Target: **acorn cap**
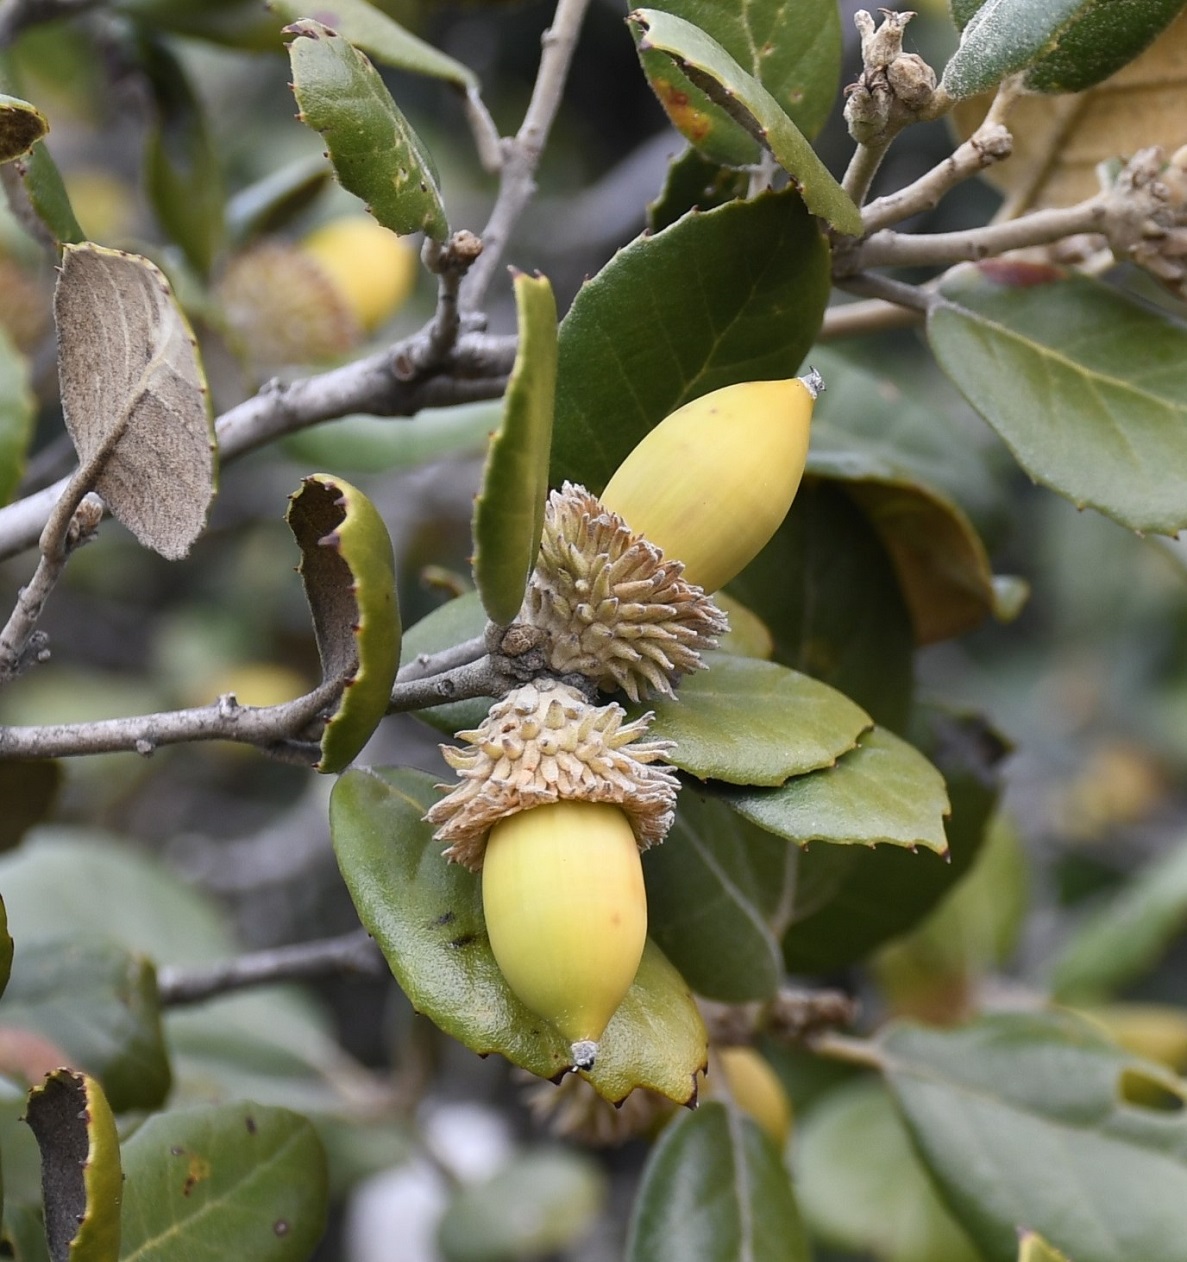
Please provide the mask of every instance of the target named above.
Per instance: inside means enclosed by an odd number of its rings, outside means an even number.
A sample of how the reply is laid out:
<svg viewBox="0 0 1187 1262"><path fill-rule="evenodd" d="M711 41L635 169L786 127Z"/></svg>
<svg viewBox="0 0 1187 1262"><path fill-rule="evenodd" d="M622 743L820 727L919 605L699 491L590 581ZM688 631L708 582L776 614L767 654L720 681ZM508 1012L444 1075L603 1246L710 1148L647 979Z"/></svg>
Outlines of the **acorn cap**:
<svg viewBox="0 0 1187 1262"><path fill-rule="evenodd" d="M633 701L652 694L671 695L678 678L703 667L700 651L716 647L716 637L728 631L728 620L701 588L684 581L681 561L665 559L661 549L630 530L624 520L582 487L568 483L549 494L539 555L519 618L546 632L548 665L559 674L579 673L593 680L603 691L623 690Z"/></svg>
<svg viewBox="0 0 1187 1262"><path fill-rule="evenodd" d="M457 734L469 743L466 747L441 746L446 761L458 772L461 781L426 813L425 820L437 826L436 839L449 843L444 856L477 872L482 867L488 830L499 820L520 811L565 799L618 804L629 820L641 851L662 840L673 820L678 780L670 767L652 765L673 749L672 741L641 741L652 715L624 724L625 712L620 705L592 706L577 689L548 678L524 685L493 706L478 729Z"/></svg>

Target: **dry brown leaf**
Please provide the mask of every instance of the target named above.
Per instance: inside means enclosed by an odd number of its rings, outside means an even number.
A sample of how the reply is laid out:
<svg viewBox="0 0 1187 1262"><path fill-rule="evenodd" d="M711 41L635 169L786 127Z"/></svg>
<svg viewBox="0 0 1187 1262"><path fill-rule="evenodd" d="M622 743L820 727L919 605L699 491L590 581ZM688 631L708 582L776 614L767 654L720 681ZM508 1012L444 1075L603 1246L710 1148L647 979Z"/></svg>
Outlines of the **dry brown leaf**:
<svg viewBox="0 0 1187 1262"><path fill-rule="evenodd" d="M999 218L1009 218L1032 209L1071 205L1099 191L1096 164L1115 157L1128 158L1141 148L1159 144L1168 155L1187 141L1187 11L1183 12L1141 56L1100 85L1080 94L1057 96L1026 96L1015 104L1007 122L1015 140L1012 158L987 169L984 176L1008 198ZM951 117L962 140L971 134L984 116L992 97L988 94L959 102Z"/></svg>
<svg viewBox="0 0 1187 1262"><path fill-rule="evenodd" d="M88 244L66 246L54 304L59 343L59 370L65 423L84 467L94 459L100 464L93 485L113 514L146 546L173 560L185 555L203 527L214 490L214 436L205 381L192 333L161 271L143 257Z"/></svg>

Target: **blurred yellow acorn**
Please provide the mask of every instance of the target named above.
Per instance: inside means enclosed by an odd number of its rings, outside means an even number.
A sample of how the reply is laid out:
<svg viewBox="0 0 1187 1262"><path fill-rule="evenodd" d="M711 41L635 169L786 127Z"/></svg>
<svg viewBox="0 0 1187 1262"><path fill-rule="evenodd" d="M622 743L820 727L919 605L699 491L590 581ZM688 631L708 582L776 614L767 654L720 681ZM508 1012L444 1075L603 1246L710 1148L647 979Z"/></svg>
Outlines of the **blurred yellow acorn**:
<svg viewBox="0 0 1187 1262"><path fill-rule="evenodd" d="M785 1146L792 1129L792 1107L781 1081L768 1061L751 1046L728 1046L716 1048L714 1058L724 1077L728 1093L734 1104L762 1128L781 1151ZM706 1090L711 1096L717 1092L711 1077L706 1080Z"/></svg>
<svg viewBox="0 0 1187 1262"><path fill-rule="evenodd" d="M331 220L315 230L300 243L302 251L320 264L345 299L361 327L369 333L386 321L409 298L415 287L418 268L418 254L415 247L365 214L352 214Z"/></svg>

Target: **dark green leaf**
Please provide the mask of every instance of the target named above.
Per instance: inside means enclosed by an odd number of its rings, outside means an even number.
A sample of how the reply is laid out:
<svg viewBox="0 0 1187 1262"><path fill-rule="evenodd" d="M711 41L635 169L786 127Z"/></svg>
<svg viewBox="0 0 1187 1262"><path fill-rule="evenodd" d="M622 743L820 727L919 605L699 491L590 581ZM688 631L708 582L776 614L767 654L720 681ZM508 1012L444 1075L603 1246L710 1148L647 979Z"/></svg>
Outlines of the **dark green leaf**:
<svg viewBox="0 0 1187 1262"><path fill-rule="evenodd" d="M1187 327L1088 278L1015 286L1005 267L987 264L956 269L942 286L946 301L937 305L929 319L928 336L941 367L998 432L1030 476L1081 506L1091 506L1131 529L1171 534L1187 526L1187 463L1183 458L1182 434L1187 423Z"/></svg>
<svg viewBox="0 0 1187 1262"><path fill-rule="evenodd" d="M783 192L687 216L660 233L635 239L579 291L560 328L557 406L551 476L554 485L567 478L598 493L639 439L679 406L713 390L744 380L783 379L800 362L817 333L829 290L829 255L817 225L794 192Z"/></svg>
<svg viewBox="0 0 1187 1262"><path fill-rule="evenodd" d="M280 45L280 20L266 12L259 0L114 0L112 7L133 17L149 27L187 36L246 51L275 53Z"/></svg>
<svg viewBox="0 0 1187 1262"><path fill-rule="evenodd" d="M653 234L663 230L692 209L709 210L734 200L745 198L748 191L748 174L708 160L693 146L670 162L664 186L657 198L648 205L647 230Z"/></svg>
<svg viewBox="0 0 1187 1262"><path fill-rule="evenodd" d="M138 1262L177 1262L182 1258L250 1258L255 1262L307 1262L325 1227L327 1201L325 1157L315 1131L307 1120L289 1111L245 1103L170 1111L148 1119L124 1146L125 1190L122 1217L123 1257Z"/></svg>
<svg viewBox="0 0 1187 1262"><path fill-rule="evenodd" d="M218 151L208 128L202 104L190 84L183 65L161 41L145 39L140 53L141 66L155 103L155 118L146 138L145 175L149 197L159 222L201 277L207 277L223 236L224 204L222 172Z"/></svg>
<svg viewBox="0 0 1187 1262"><path fill-rule="evenodd" d="M315 201L330 181L331 173L320 156L314 155L290 162L237 192L226 204L226 221L228 236L238 246L245 245L258 235L275 233L286 227ZM323 427L307 432L320 433Z"/></svg>
<svg viewBox="0 0 1187 1262"><path fill-rule="evenodd" d="M870 718L861 708L830 686L775 663L717 653L708 657L709 670L695 673L682 682L676 698L658 698L651 707L656 715L650 735L677 741L670 760L681 769L703 779L712 779L740 785L779 786L790 777L832 765L839 756L854 748L861 733L873 725Z"/></svg>
<svg viewBox="0 0 1187 1262"><path fill-rule="evenodd" d="M0 821L0 852L16 846L28 830L45 819L54 807L62 781L62 764L55 760L30 760L26 761L11 761L0 764L0 800L6 804L4 814Z"/></svg>
<svg viewBox="0 0 1187 1262"><path fill-rule="evenodd" d="M75 216L61 176L44 142L39 141L19 163L17 168L21 175L31 207L58 245L82 243L86 238Z"/></svg>
<svg viewBox="0 0 1187 1262"><path fill-rule="evenodd" d="M488 623L478 593L472 592L456 598L439 607L408 630L403 640L403 663L408 664L416 660L418 656L442 651L482 635ZM472 730L479 725L489 709L494 698L478 698L446 704L417 712L417 717L450 736L459 731Z"/></svg>
<svg viewBox="0 0 1187 1262"><path fill-rule="evenodd" d="M948 1032L901 1025L892 1027L882 1039L887 1080L908 1123L915 1146L948 1204L989 1262L1016 1262L1020 1226L1037 1232L1079 1262L1180 1262L1187 1225L1187 1119L1183 1082L1167 1070L1122 1051L1092 1025L1066 1012L988 1016L963 1029Z"/></svg>
<svg viewBox="0 0 1187 1262"><path fill-rule="evenodd" d="M697 993L726 1003L769 998L783 977L777 929L771 925L794 890L795 856L789 843L747 823L718 800L687 787L681 792L676 820L663 845L650 849L644 857L650 934Z"/></svg>
<svg viewBox="0 0 1187 1262"><path fill-rule="evenodd" d="M572 1063L568 1042L514 997L498 970L486 935L479 878L459 865L446 863L422 815L439 796L432 776L409 770L355 770L339 778L331 800L331 830L339 865L363 923L379 943L398 982L415 1007L447 1032L480 1054L496 1052L541 1077L553 1078ZM638 1086L648 1087L682 1104L688 1100L705 1057L704 1027L686 984L654 945L649 942L634 983L599 1042L596 1066L587 1077L602 1097L617 1102Z"/></svg>
<svg viewBox="0 0 1187 1262"><path fill-rule="evenodd" d="M954 23L962 30L985 2L985 0L949 0L949 6Z"/></svg>
<svg viewBox="0 0 1187 1262"><path fill-rule="evenodd" d="M6 504L11 500L19 484L29 443L32 437L36 412L36 403L31 387L28 361L15 346L4 329L0 326L0 504Z"/></svg>
<svg viewBox="0 0 1187 1262"><path fill-rule="evenodd" d="M14 1262L51 1262L40 1207L32 1204L5 1205L3 1240L13 1251Z"/></svg>
<svg viewBox="0 0 1187 1262"><path fill-rule="evenodd" d="M884 729L876 727L861 737L856 747L831 766L794 779L775 789L735 789L724 792L725 798L744 818L801 846L817 840L838 844L922 846L942 854L948 850L943 821L950 808L943 777L916 748Z"/></svg>
<svg viewBox="0 0 1187 1262"><path fill-rule="evenodd" d="M23 155L49 132L49 125L43 114L33 104L0 92L0 163L7 162Z"/></svg>
<svg viewBox="0 0 1187 1262"><path fill-rule="evenodd" d="M395 563L390 537L379 513L365 495L341 479L322 474L309 476L290 500L287 519L303 554L300 569L313 618L324 678L343 682L341 699L322 736L319 771L340 772L361 751L386 712L399 662L401 631L395 581Z"/></svg>
<svg viewBox="0 0 1187 1262"><path fill-rule="evenodd" d="M1139 870L1106 905L1079 925L1054 962L1052 974L1053 992L1064 1002L1087 1002L1101 999L1149 969L1187 926L1187 842L1182 841Z"/></svg>
<svg viewBox="0 0 1187 1262"><path fill-rule="evenodd" d="M994 734L976 722L962 722L936 717L928 750L945 775L954 812L945 826L950 848L946 861L931 853L911 853L900 848L815 845L797 853L792 923L783 940L785 959L790 972L828 974L865 958L875 947L915 925L967 873L979 851L996 797L995 767L1004 749Z"/></svg>
<svg viewBox="0 0 1187 1262"><path fill-rule="evenodd" d="M439 1226L437 1244L447 1262L499 1262L562 1252L586 1233L606 1196L605 1177L589 1157L568 1149L535 1149L515 1158L489 1179L463 1184L449 1204Z"/></svg>
<svg viewBox="0 0 1187 1262"><path fill-rule="evenodd" d="M910 1138L885 1087L876 1080L865 1078L836 1088L813 1106L797 1131L796 1190L806 1224L815 1236L846 1251L872 1255L882 1262L981 1262L981 1258L941 1201L911 1145Z"/></svg>
<svg viewBox="0 0 1187 1262"><path fill-rule="evenodd" d="M913 635L910 617L889 557L865 515L841 490L829 483L809 478L801 487L783 525L757 558L729 585L728 594L738 596L773 631L777 661L826 682L863 707L879 724L897 730L904 725L912 686Z"/></svg>
<svg viewBox="0 0 1187 1262"><path fill-rule="evenodd" d="M670 1124L650 1157L634 1209L627 1248L627 1262L768 1262L807 1262L810 1255L788 1173L771 1141L749 1119L719 1103L711 1102Z"/></svg>
<svg viewBox="0 0 1187 1262"><path fill-rule="evenodd" d="M824 165L779 102L761 82L745 71L721 45L698 27L677 15L650 9L636 9L628 20L646 69L653 75L646 56L651 49L667 55L675 66L721 110L770 151L800 189L809 211L824 218L841 233L861 235L861 213ZM673 119L688 140L696 144L699 120L687 125Z"/></svg>
<svg viewBox="0 0 1187 1262"><path fill-rule="evenodd" d="M491 622L504 627L516 619L539 550L547 488L556 387L557 359L557 321L555 300L548 279L518 273L513 282L518 318L518 344L514 367L505 393L501 426L492 438L473 518L475 583Z"/></svg>
<svg viewBox="0 0 1187 1262"><path fill-rule="evenodd" d="M33 1033L50 1040L68 1054L71 1062L99 1079L114 1110L159 1108L169 1091L171 1074L163 1037L155 970L146 958L132 954L109 940L88 934L43 937L22 941L0 1009L0 1029Z"/></svg>
<svg viewBox="0 0 1187 1262"><path fill-rule="evenodd" d="M321 0L313 7L305 0L267 0L268 7L292 24L314 12L319 20L379 63L412 73L443 79L466 89L477 88L477 78L469 68L444 54L411 33L379 9L364 0Z"/></svg>
<svg viewBox="0 0 1187 1262"><path fill-rule="evenodd" d="M294 91L303 121L324 136L338 178L346 189L366 202L379 223L402 235L423 231L440 242L448 235L448 225L430 158L368 59L346 39L317 22L304 18L285 30L294 37L289 45Z"/></svg>

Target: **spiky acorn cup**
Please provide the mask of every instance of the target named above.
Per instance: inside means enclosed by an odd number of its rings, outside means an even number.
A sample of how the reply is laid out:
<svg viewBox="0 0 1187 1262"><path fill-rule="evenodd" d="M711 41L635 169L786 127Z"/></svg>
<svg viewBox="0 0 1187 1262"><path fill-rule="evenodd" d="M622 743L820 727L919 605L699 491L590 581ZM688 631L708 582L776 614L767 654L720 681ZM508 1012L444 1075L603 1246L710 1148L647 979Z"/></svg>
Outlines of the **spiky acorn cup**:
<svg viewBox="0 0 1187 1262"><path fill-rule="evenodd" d="M549 1020L569 1041L575 1066L592 1069L600 1036L634 980L646 940L646 902L639 852L662 839L672 822L678 781L670 768L657 764L673 747L669 741L642 741L650 716L624 724L625 712L616 703L595 708L578 690L558 681L543 679L517 689L495 705L478 729L459 734L470 743L464 748L443 747L443 754L462 781L426 814L449 858L482 873L484 913L492 951L509 988L533 1011Z"/></svg>
<svg viewBox="0 0 1187 1262"><path fill-rule="evenodd" d="M557 674L582 674L604 691L622 690L633 701L653 694L671 695L678 678L702 667L700 652L716 647L717 637L728 630L728 620L708 595L684 579L682 561L666 558L657 546L632 531L627 523L581 486L567 483L551 493L546 507L539 558L529 582L519 619L545 631L547 663Z"/></svg>

